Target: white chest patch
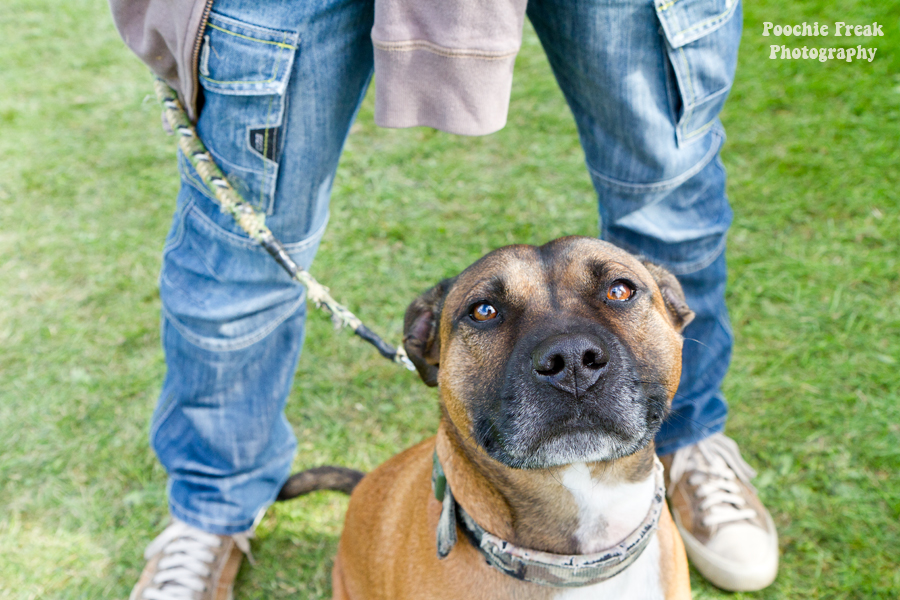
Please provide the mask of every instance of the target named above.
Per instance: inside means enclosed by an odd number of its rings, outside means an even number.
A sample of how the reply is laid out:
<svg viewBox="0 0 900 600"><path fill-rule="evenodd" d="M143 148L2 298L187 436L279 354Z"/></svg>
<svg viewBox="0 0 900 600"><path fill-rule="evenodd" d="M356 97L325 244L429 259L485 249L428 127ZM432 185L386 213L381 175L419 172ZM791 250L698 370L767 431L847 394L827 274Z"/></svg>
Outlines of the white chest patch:
<svg viewBox="0 0 900 600"><path fill-rule="evenodd" d="M562 485L568 489L579 509L579 525L575 534L581 547L580 552L586 554L597 552L617 544L634 531L642 522L650 509L655 492L656 481L653 473L644 481L635 483L607 482L591 479L589 467L581 462L568 466L562 475ZM617 599L637 600L664 599L660 578L660 551L657 537L654 535L647 547L638 559L623 572L609 580L592 585L564 590L554 597L558 600Z"/></svg>
<svg viewBox="0 0 900 600"><path fill-rule="evenodd" d="M569 465L562 475L562 485L568 489L579 509L579 525L575 535L581 546L581 552L587 554L597 552L619 543L640 525L649 511L655 492L656 481L653 473L644 481L633 483L616 482L612 483L592 479L588 466L583 463Z"/></svg>

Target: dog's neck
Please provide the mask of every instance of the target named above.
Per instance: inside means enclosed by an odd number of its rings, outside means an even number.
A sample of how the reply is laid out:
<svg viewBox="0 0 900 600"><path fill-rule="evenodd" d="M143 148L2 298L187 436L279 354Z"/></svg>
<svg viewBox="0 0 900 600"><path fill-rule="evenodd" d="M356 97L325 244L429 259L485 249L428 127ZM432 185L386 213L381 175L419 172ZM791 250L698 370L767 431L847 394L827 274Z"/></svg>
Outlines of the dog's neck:
<svg viewBox="0 0 900 600"><path fill-rule="evenodd" d="M478 524L491 533L518 546L560 554L589 554L617 544L639 526L649 511L655 491L653 468L654 449L652 445L628 457L614 461L588 464L581 463L548 469L523 470L506 467L488 456L447 422L445 416L440 425L437 437L437 452L455 498Z"/></svg>

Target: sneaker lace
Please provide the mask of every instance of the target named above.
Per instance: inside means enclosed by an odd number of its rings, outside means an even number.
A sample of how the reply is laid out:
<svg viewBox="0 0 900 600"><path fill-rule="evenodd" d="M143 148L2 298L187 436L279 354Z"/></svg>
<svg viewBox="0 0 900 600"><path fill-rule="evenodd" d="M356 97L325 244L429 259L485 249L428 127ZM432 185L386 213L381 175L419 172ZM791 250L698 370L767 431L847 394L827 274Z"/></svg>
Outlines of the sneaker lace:
<svg viewBox="0 0 900 600"><path fill-rule="evenodd" d="M216 559L215 549L221 548L223 541L219 536L205 532L175 519L146 549L144 555L147 560L162 552L153 581L159 588L148 588L143 591L142 598L146 600L194 600L198 594L207 589L212 572L212 566ZM235 543L246 555L250 556L249 533L231 535Z"/></svg>
<svg viewBox="0 0 900 600"><path fill-rule="evenodd" d="M737 444L723 434L717 433L693 445L682 449L676 452L671 463L669 477L669 493L674 492L674 487L685 473L689 473L688 484L697 488L695 494L701 501L699 508L704 514L702 521L703 525L708 527L755 518L758 511L748 506L747 500L743 497L739 481L755 491L750 481L757 473L742 459Z"/></svg>

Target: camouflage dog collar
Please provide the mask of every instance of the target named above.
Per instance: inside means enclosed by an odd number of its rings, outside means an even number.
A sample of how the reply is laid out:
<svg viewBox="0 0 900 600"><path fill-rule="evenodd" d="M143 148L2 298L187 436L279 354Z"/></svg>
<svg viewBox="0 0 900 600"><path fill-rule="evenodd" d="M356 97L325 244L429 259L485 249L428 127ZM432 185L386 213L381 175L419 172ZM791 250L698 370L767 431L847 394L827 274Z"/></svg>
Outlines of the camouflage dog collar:
<svg viewBox="0 0 900 600"><path fill-rule="evenodd" d="M521 580L554 587L579 587L601 582L613 577L627 568L639 557L650 541L658 525L665 497L663 466L659 460L655 459L656 490L650 509L642 523L619 544L596 553L581 555L562 555L518 547L491 534L478 525L454 499L436 452L433 458L432 485L436 498L443 503L437 530L437 548L439 558L443 559L448 555L457 541L456 527L457 521L472 543L492 566L506 574Z"/></svg>

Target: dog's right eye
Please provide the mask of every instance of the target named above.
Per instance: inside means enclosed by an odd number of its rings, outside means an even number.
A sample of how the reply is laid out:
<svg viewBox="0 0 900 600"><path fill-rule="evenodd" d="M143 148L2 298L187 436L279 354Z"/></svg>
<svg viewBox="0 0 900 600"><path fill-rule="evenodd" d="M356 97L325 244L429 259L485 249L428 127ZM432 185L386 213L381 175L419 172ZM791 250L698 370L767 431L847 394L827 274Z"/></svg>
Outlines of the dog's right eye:
<svg viewBox="0 0 900 600"><path fill-rule="evenodd" d="M623 280L617 280L611 284L607 291L607 299L618 302L622 302L627 301L633 297L635 290L629 283Z"/></svg>
<svg viewBox="0 0 900 600"><path fill-rule="evenodd" d="M491 304L483 302L474 306L470 313L470 317L476 321L481 322L488 321L497 317L498 313L496 309Z"/></svg>

